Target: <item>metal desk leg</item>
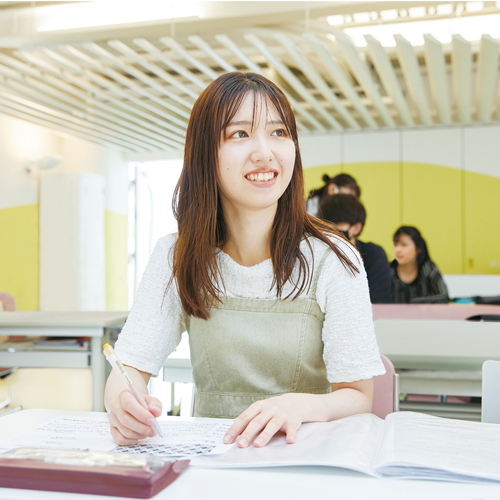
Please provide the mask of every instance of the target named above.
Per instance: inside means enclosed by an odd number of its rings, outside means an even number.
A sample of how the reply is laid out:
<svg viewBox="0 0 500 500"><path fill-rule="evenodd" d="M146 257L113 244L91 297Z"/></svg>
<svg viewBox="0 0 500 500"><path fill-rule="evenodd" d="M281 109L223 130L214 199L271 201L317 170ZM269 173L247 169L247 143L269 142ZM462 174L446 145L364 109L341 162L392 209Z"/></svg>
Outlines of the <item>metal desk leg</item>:
<svg viewBox="0 0 500 500"><path fill-rule="evenodd" d="M93 411L104 411L104 386L105 382L104 377L104 357L102 351L102 345L101 345L104 332L102 328L100 337L91 337L91 357L90 362L93 378Z"/></svg>

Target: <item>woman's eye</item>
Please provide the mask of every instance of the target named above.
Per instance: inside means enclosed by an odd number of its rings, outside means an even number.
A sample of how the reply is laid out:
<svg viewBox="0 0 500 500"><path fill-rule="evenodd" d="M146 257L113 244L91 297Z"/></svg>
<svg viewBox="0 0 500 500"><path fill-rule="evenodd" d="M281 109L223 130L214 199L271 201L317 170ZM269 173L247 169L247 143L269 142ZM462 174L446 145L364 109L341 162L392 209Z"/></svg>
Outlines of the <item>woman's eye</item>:
<svg viewBox="0 0 500 500"><path fill-rule="evenodd" d="M279 129L274 131L273 131L272 135L275 135L279 137L286 137L287 135L286 131L283 129Z"/></svg>
<svg viewBox="0 0 500 500"><path fill-rule="evenodd" d="M237 131L232 134L231 137L236 138L243 138L248 136L246 132L239 130L241 131Z"/></svg>

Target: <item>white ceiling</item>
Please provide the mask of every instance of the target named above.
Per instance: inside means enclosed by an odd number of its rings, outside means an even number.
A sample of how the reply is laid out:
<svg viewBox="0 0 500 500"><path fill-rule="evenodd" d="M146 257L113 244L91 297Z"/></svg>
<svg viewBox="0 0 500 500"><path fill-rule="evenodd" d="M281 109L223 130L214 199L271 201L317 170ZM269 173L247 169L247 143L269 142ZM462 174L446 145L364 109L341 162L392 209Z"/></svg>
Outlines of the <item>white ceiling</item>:
<svg viewBox="0 0 500 500"><path fill-rule="evenodd" d="M0 53L0 112L15 116L128 152L179 150L182 146L191 107L205 86L224 72L236 70L260 72L280 85L286 92L294 107L301 132L316 132L430 126L459 123L486 123L500 120L498 83L500 42L484 34L480 42L471 43L456 35L451 44L444 45L428 35L423 46L414 47L400 34L395 48L385 49L375 38L367 37L367 48L356 48L349 38L326 23L325 14L346 9L346 2L310 2L320 6L305 13L295 5L295 10L278 10L290 2L267 2L268 10L249 23L248 16L239 17L230 12L202 20L115 29L41 36L20 31L9 38L0 28L0 43L5 42ZM242 10L249 8L250 2L243 2Z"/></svg>

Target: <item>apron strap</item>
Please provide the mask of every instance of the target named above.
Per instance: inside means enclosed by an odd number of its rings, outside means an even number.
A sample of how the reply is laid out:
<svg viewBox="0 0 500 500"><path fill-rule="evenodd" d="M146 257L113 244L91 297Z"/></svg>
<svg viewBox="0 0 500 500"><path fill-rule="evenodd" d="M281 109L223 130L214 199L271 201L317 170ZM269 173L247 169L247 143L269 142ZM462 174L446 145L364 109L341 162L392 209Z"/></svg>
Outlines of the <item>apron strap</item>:
<svg viewBox="0 0 500 500"><path fill-rule="evenodd" d="M314 274L312 286L312 296L311 298L316 301L316 296L317 286L320 274L324 264L328 256L333 251L329 246L324 253Z"/></svg>

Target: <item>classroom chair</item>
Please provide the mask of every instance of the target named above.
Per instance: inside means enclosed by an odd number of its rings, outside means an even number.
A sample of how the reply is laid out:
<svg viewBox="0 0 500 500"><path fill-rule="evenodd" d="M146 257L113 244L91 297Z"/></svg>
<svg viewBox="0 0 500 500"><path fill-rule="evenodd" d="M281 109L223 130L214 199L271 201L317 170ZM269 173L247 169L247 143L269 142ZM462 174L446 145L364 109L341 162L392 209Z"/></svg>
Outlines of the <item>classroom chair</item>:
<svg viewBox="0 0 500 500"><path fill-rule="evenodd" d="M0 292L0 311L15 311L16 309L16 305L13 296L8 293L4 292Z"/></svg>
<svg viewBox="0 0 500 500"><path fill-rule="evenodd" d="M481 421L487 423L500 423L500 361L488 360L483 363L482 370L482 394L481 417Z"/></svg>
<svg viewBox="0 0 500 500"><path fill-rule="evenodd" d="M384 419L388 414L399 410L399 375L395 373L394 367L392 363L385 355L381 354L382 361L386 370L386 374L374 377L374 389L372 413L380 418Z"/></svg>

